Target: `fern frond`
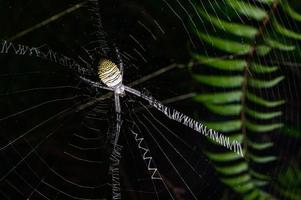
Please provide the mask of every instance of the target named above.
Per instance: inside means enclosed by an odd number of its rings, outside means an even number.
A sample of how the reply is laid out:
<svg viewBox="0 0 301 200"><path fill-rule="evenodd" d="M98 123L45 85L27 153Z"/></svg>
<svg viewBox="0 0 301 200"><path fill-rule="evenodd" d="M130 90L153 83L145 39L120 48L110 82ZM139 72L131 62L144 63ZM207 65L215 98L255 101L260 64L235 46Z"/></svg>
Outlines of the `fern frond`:
<svg viewBox="0 0 301 200"><path fill-rule="evenodd" d="M284 197L290 200L301 200L301 186L300 182L301 178L301 170L300 166L293 161L286 170L285 170L279 174L278 178L278 182L277 186Z"/></svg>
<svg viewBox="0 0 301 200"><path fill-rule="evenodd" d="M218 147L214 142L217 148L206 149L205 153L210 160L214 161L216 171L220 176L220 180L242 196L245 200L258 199L269 200L274 198L265 192L265 188L269 183L270 178L262 172L256 171L253 166L265 165L275 161L278 158L269 151L274 146L272 141L267 141L265 136L280 129L283 125L279 120L282 114L281 107L286 101L270 95L263 95L263 91L267 94L271 94L285 78L278 66L265 62L274 55L296 51L295 40L301 40L301 34L285 26L282 21L277 18L276 12L283 12L289 16L290 20L301 21L301 15L294 11L286 0L258 0L254 2L243 0L226 0L215 2L215 8L209 1L200 6L198 11L206 23L206 29L195 30L195 34L208 52L194 53L193 58L200 64L192 69L194 80L215 92L202 92L193 99L200 103L217 118L223 119L207 122L208 127L224 133L231 138L239 138L244 144L244 154L247 159L243 159L236 154ZM228 16L226 12L232 12Z"/></svg>

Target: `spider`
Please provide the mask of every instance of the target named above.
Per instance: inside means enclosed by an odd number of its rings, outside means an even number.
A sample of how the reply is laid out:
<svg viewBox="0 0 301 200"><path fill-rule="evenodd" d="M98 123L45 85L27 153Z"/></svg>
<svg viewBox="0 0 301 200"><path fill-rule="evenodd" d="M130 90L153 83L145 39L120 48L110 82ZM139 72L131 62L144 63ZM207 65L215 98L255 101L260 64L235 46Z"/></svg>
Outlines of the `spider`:
<svg viewBox="0 0 301 200"><path fill-rule="evenodd" d="M155 99L151 96L148 96L137 90L130 87L124 85L123 83L124 65L119 52L118 48L115 48L117 56L119 63L119 67L115 63L110 60L105 58L100 60L98 64L98 77L101 82L96 82L88 79L80 75L80 79L92 86L114 92L114 97L116 117L117 123L116 127L116 131L113 136L114 138L114 142L113 144L115 148L118 142L121 126L121 110L120 97L124 97L126 94L126 92L142 98L149 101L153 101Z"/></svg>

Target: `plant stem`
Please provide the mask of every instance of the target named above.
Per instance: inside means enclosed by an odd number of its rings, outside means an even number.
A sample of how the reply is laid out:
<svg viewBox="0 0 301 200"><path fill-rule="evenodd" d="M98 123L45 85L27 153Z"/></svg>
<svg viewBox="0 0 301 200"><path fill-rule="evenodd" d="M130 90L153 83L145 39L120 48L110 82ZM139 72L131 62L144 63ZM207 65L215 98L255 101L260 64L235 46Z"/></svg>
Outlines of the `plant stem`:
<svg viewBox="0 0 301 200"><path fill-rule="evenodd" d="M87 1L80 3L73 6L61 12L56 14L45 20L35 25L31 26L31 27L20 32L6 39L8 41L12 41L20 38L44 26L45 26L50 23L57 20L62 17L68 14L73 12L82 7L86 2Z"/></svg>
<svg viewBox="0 0 301 200"><path fill-rule="evenodd" d="M247 129L245 124L246 120L246 114L245 110L246 106L246 96L248 84L248 82L250 70L249 70L251 63L252 60L256 54L257 46L257 41L259 41L264 35L264 31L267 26L271 21L271 17L277 8L280 2L279 0L275 0L272 6L267 15L263 20L262 23L259 28L255 38L254 43L252 46L251 50L249 52L246 56L247 65L244 67L243 74L244 80L242 86L242 96L241 98L242 108L241 112L242 130L244 144L243 145L244 151L247 152L248 145L247 142ZM245 152L246 158L248 161L247 155Z"/></svg>

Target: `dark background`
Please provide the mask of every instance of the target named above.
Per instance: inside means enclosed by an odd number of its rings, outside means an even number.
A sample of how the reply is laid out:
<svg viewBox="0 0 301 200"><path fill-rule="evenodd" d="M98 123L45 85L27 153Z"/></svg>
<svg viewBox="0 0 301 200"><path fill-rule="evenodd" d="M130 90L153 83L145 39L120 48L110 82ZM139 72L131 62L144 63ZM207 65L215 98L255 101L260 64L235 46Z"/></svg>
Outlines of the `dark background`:
<svg viewBox="0 0 301 200"><path fill-rule="evenodd" d="M182 25L174 14L159 0L155 1L140 0L115 1L111 0L105 3L100 11L103 21L105 32L109 35L108 40L115 43L123 51L132 51L133 43L129 39L130 34L138 38L146 49L144 56L147 62L138 57L135 66L128 63L125 73L124 83L129 83L159 69L174 63L187 65L191 57L191 46L189 38ZM82 8L17 39L13 42L34 46L46 45L59 52L75 58L79 55L85 56L80 47L95 48L88 43L94 40L92 33L96 30L86 9ZM40 86L70 85L75 86L79 83L75 73L52 63L28 57L2 56L1 61L1 74L23 74L30 71L39 71L38 74L19 77L15 76L8 76L1 78L1 93ZM47 1L29 0L31 1L0 1L0 39L7 39L24 30L74 5L74 1L61 1L57 0ZM77 115L73 114L65 120L59 118L36 132L28 140L35 144L45 137L48 131L58 126L62 126L57 136L49 141L39 152L46 158L48 163L60 163L56 167L64 174L78 173L82 168L86 173L89 170L84 166L79 166L63 156L61 150L68 141L72 140L71 133L81 121L83 116L92 110ZM191 79L191 74L186 68L182 69L176 68L140 85L136 88L150 92L157 98L162 100L193 92L196 84ZM185 132L184 139L191 142L192 147L200 157L193 160L202 172L203 178L192 183L192 188L196 193L201 190L198 194L199 199L221 199L226 188L219 183L210 163L201 153L202 144L194 142L195 138L189 136L189 131L182 130L174 124L167 121L161 116L157 117L169 126L175 128L179 132ZM9 95L1 98L0 102L6 107L1 106L1 116L5 116L9 113L13 113L21 109L17 105L35 105L48 99L64 98L76 94L93 94L97 91L90 90L83 84L80 91L68 90L60 90L50 93L46 91L37 95ZM40 119L49 117L59 110L73 103L84 101L84 96L78 99L45 107L23 115L16 119L1 124L1 132L9 133L11 137L21 134L31 126L37 124ZM300 144L293 139L285 137L277 138L280 151L284 150L283 157L289 158L294 152L298 152ZM172 105L185 113L196 113L196 107L200 115L207 115L206 111L198 104L189 100L176 102ZM124 169L128 172L122 172L124 180L131 182L131 175L134 171L129 153L125 149L125 156L130 158L124 161ZM113 109L112 101L106 101L104 106L102 115L107 119L111 120ZM0 156L8 160L8 166L14 166L14 159L19 156L9 151ZM87 173L80 175L87 182L99 181L88 178L99 172L97 168L93 168ZM168 179L177 187L182 188L172 173L168 174L168 167L162 167ZM156 41L136 23L140 22L151 28L156 37ZM47 172L34 156L31 163L36 162L37 172L46 176ZM128 199L147 199L148 197L138 194L126 193ZM15 192L4 184L1 186L4 193L12 194ZM27 144L21 142L16 148L21 152L28 148ZM155 18L164 28L164 35L153 22ZM296 0L291 2L295 5L296 10L300 10L301 6L300 2ZM107 120L97 125L106 131ZM20 166L23 176L31 176L26 171L24 166ZM288 75L294 74L295 79L301 75L289 70ZM298 120L292 116L291 123L298 124ZM54 181L57 184L64 188L64 184ZM298 113L298 109L287 111ZM23 199L13 195L12 199ZM54 195L53 191L49 191L48 195ZM162 192L162 200L167 192ZM296 87L294 92L298 92L300 88ZM23 184L18 180L19 188ZM68 193L78 194L73 190ZM125 123L125 128L131 126ZM3 142L8 142L4 136ZM178 147L184 151L185 147ZM36 184L37 179L31 181ZM288 80L287 87L291 84ZM287 109L293 109L289 105ZM104 151L110 151L104 147ZM135 159L140 160L139 155ZM130 98L125 100L130 102ZM143 187L148 187L148 183ZM195 178L190 174L191 178Z"/></svg>

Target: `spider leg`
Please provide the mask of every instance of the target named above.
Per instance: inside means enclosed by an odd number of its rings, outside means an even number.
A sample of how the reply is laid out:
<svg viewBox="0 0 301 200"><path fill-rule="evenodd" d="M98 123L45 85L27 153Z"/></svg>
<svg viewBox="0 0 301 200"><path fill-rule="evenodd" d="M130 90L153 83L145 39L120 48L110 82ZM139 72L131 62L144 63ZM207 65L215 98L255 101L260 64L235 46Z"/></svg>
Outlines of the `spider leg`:
<svg viewBox="0 0 301 200"><path fill-rule="evenodd" d="M125 91L126 91L136 96L143 98L142 96L142 92L139 91L130 87L126 86L124 86Z"/></svg>
<svg viewBox="0 0 301 200"><path fill-rule="evenodd" d="M113 136L114 142L114 148L117 145L119 138L122 122L121 117L121 110L120 99L120 95L115 92L114 94L115 98L115 104L116 120L116 128L115 132Z"/></svg>
<svg viewBox="0 0 301 200"><path fill-rule="evenodd" d="M154 105L154 102L159 103L161 103L152 97L152 96L144 94L144 93L130 87L126 86L124 86L124 90L134 95L143 99L147 101L152 105Z"/></svg>
<svg viewBox="0 0 301 200"><path fill-rule="evenodd" d="M94 87L103 89L111 91L114 91L114 89L103 85L101 83L92 81L84 77L80 76L79 78L86 83Z"/></svg>
<svg viewBox="0 0 301 200"><path fill-rule="evenodd" d="M119 68L121 69L119 69L121 73L122 78L123 77L124 71L124 66L123 61L121 57L121 55L118 48L115 46L115 50L119 64Z"/></svg>
<svg viewBox="0 0 301 200"><path fill-rule="evenodd" d="M161 103L151 96L143 93L135 89L131 88L127 86L124 86L125 91L126 91L147 101L148 101L151 106L161 112L167 117L172 120L176 121L206 136L210 133L209 137L214 140L221 145L231 150L230 144L228 145L227 146L226 141L230 141L230 140L229 136L227 140L227 138L221 134L217 132L212 129L208 128L202 123L197 121L192 118L172 108L166 106ZM240 142L236 140L232 140L232 144L236 143L236 147L232 150L235 152L242 157L244 157L244 152L243 154L242 146ZM226 138L223 141L214 139L212 132L217 135L221 138Z"/></svg>

